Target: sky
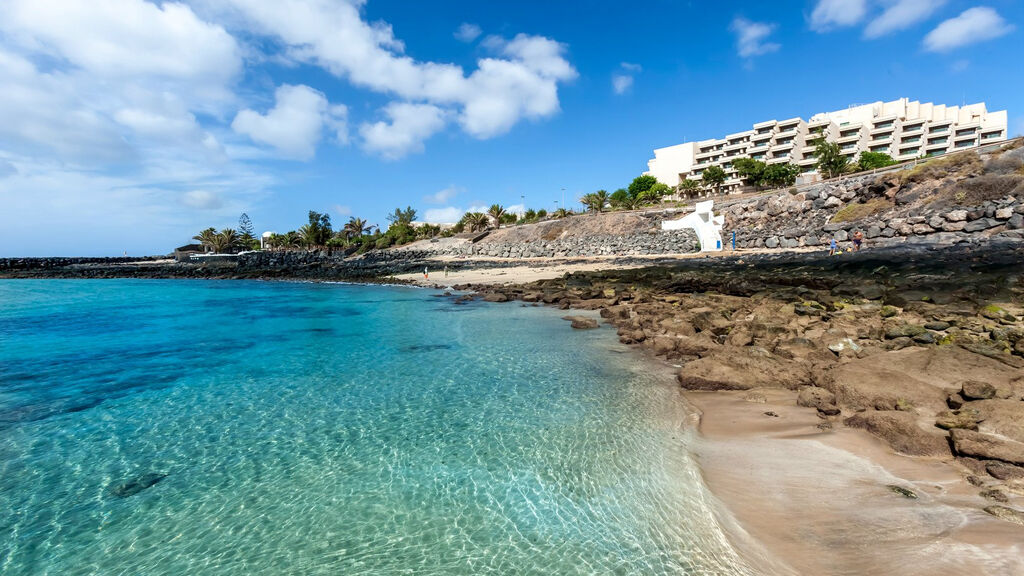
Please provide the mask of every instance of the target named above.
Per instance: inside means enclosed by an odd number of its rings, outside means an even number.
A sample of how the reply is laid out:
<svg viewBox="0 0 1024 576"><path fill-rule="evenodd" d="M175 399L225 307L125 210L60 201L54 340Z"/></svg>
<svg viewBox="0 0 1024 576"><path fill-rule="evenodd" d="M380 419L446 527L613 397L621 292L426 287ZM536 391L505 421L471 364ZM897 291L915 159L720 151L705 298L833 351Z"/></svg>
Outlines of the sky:
<svg viewBox="0 0 1024 576"><path fill-rule="evenodd" d="M903 97L951 105L985 101L990 110L1009 109L1010 135L1024 134L1024 3L1014 0L611 1L500 0L411 2L395 0L0 0L0 256L83 256L167 254L206 227L235 228L244 211L258 232L294 230L305 223L308 210L329 213L337 228L354 215L386 228L386 215L397 207L414 206L421 221L454 221L465 211L499 203L510 209L574 207L585 192L623 187L644 171L654 148L746 130L753 124Z"/></svg>

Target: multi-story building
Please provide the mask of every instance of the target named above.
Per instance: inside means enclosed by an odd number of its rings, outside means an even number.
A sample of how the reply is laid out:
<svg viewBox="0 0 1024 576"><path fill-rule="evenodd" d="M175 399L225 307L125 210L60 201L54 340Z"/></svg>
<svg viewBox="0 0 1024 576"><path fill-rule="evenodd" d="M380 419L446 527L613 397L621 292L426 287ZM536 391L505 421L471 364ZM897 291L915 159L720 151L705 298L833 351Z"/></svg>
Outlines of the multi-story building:
<svg viewBox="0 0 1024 576"><path fill-rule="evenodd" d="M864 151L883 152L900 161L975 147L1007 139L1007 110L988 112L984 103L961 106L948 106L904 99L853 106L843 110L816 114L806 121L799 117L758 123L749 130L728 135L723 138L684 143L654 150L654 158L648 161L648 173L669 186L676 186L684 178L699 180L704 170L713 165L725 169L727 179L721 189L726 192L737 190L743 186L731 162L737 158L753 158L770 164L787 162L799 166L810 180L816 176L814 142L819 138L839 144L841 152L853 161Z"/></svg>

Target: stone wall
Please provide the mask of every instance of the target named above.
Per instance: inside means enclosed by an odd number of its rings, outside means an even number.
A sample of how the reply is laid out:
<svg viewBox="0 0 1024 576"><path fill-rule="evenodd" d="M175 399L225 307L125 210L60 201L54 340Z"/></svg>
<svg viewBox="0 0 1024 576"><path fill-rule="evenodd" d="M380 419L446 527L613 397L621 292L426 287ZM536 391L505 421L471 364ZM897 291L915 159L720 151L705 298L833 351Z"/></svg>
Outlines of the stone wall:
<svg viewBox="0 0 1024 576"><path fill-rule="evenodd" d="M607 255L618 255L622 256L639 255L674 254L694 252L699 250L697 239L692 230L674 231L642 232L625 235L596 235L584 237L572 237L548 241L540 240L524 242L483 242L475 244L468 243L441 249L436 253L442 255L471 255L506 258L559 257L583 257Z"/></svg>
<svg viewBox="0 0 1024 576"><path fill-rule="evenodd" d="M901 204L900 195L910 196L912 192L895 177L880 180L873 176L865 176L838 182L826 183L806 188L797 193L783 193L731 203L722 209L726 222L723 237L736 231L738 248L787 248L826 245L833 236L840 243L847 242L858 229L871 244L911 242L952 244L992 236L1024 240L1024 189L1019 188L1002 198L957 206L928 201L941 191L941 186L955 183L929 183L918 185L932 188L910 201ZM883 208L876 213L842 222L834 222L835 214L843 208L870 202Z"/></svg>

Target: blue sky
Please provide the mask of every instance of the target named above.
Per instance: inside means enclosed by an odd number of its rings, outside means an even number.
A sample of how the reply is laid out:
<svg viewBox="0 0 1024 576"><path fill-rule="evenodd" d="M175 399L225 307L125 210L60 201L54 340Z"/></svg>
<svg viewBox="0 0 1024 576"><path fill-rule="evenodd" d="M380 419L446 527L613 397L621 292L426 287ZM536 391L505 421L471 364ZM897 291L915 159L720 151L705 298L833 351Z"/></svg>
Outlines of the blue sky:
<svg viewBox="0 0 1024 576"><path fill-rule="evenodd" d="M236 227L239 213L248 213L257 229L283 232L303 225L307 210L327 211L339 225L353 214L382 225L393 207L410 205L441 221L472 207L497 203L553 209L564 193L570 206L585 192L622 187L644 170L653 148L740 131L761 120L809 115L854 104L904 97L947 104L986 101L991 109L1009 109L1011 135L1024 133L1023 5L1015 0L811 0L787 2L617 2L325 0L207 0L155 3L142 0L0 0L0 256L165 254L204 227Z"/></svg>

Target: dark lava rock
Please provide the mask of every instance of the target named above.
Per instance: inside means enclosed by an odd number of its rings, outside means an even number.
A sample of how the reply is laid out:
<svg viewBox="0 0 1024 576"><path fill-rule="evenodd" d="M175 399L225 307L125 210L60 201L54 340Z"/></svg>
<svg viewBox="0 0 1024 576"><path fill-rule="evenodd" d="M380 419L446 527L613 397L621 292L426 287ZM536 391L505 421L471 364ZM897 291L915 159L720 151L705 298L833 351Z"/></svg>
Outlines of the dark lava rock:
<svg viewBox="0 0 1024 576"><path fill-rule="evenodd" d="M899 495L909 499L918 499L918 495L913 491L909 489L896 485L887 485L886 487L891 491Z"/></svg>
<svg viewBox="0 0 1024 576"><path fill-rule="evenodd" d="M127 498L153 486L163 480L168 475L163 473L150 472L119 484L108 486L109 493L118 498Z"/></svg>
<svg viewBox="0 0 1024 576"><path fill-rule="evenodd" d="M508 296L502 293L488 293L482 298L486 302L490 302L495 303L506 302L509 300Z"/></svg>
<svg viewBox="0 0 1024 576"><path fill-rule="evenodd" d="M924 325L924 328L934 331L942 331L946 330L950 327L950 323L941 321L932 321L934 322L929 322Z"/></svg>

